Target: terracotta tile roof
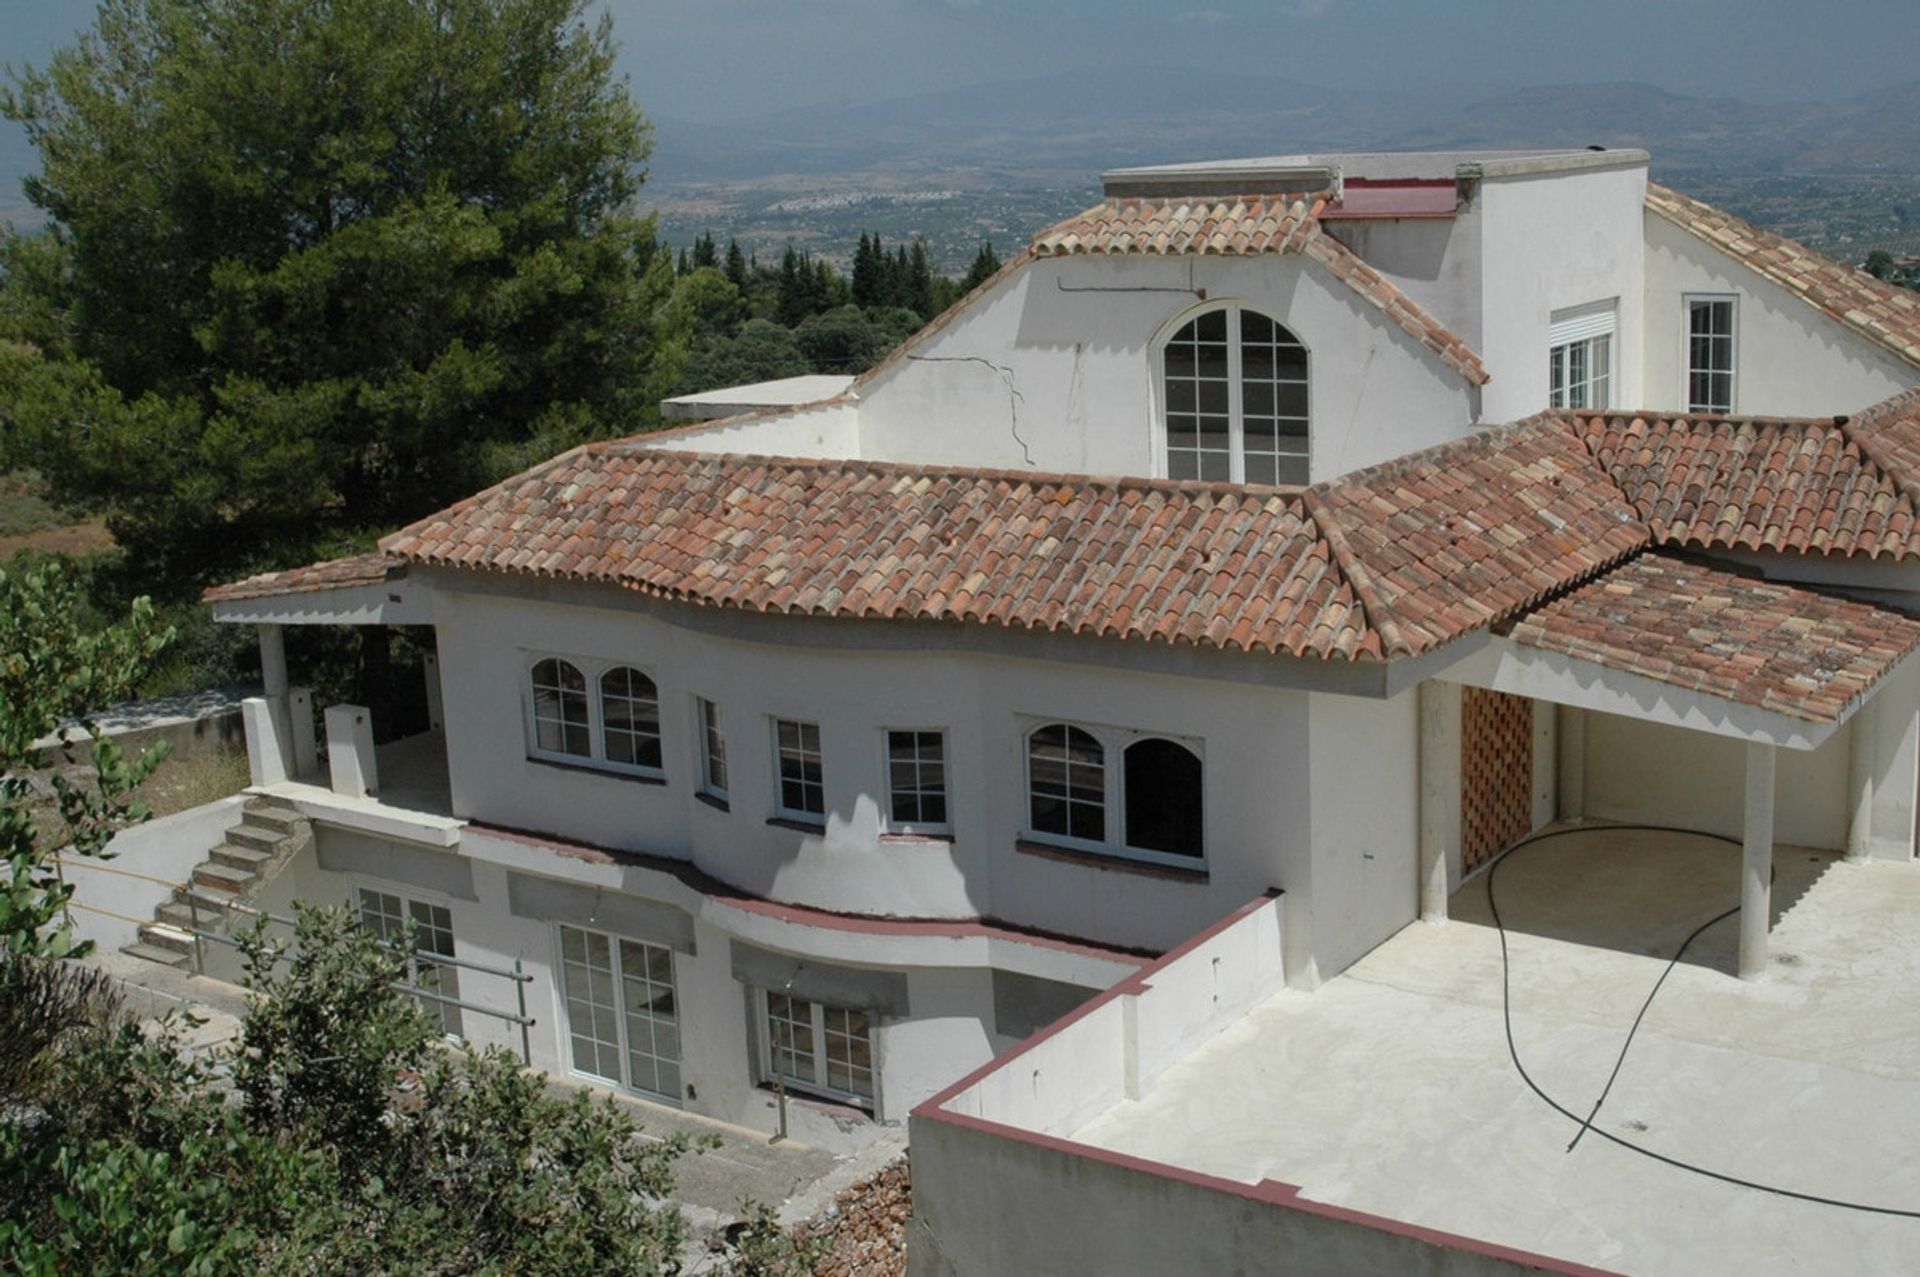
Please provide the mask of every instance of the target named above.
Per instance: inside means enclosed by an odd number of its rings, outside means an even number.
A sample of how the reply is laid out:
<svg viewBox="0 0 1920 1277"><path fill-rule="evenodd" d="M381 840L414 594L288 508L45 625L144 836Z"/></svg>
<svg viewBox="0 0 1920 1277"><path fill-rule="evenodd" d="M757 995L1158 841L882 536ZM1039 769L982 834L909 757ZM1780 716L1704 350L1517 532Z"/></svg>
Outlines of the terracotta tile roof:
<svg viewBox="0 0 1920 1277"><path fill-rule="evenodd" d="M1795 294L1830 317L1913 364L1920 365L1920 292L1888 284L1852 267L1671 189L1649 182L1645 202L1647 208Z"/></svg>
<svg viewBox="0 0 1920 1277"><path fill-rule="evenodd" d="M1920 551L1915 495L1902 488L1857 436L1853 423L1755 418L1661 416L1612 412L1571 415L1570 424L1649 526L1656 543L1682 548L1904 556ZM1893 424L1882 428L1882 438L1920 438L1910 419L1904 436ZM1904 463L1920 462L1920 447ZM1887 451L1896 453L1901 444L1889 441Z"/></svg>
<svg viewBox="0 0 1920 1277"><path fill-rule="evenodd" d="M1291 490L973 470L926 470L888 464L690 454L649 449L630 441L579 448L383 540L385 552L422 564L603 582L662 598L773 613L964 622L1249 651L1354 658L1378 656L1377 644L1326 544Z"/></svg>
<svg viewBox="0 0 1920 1277"><path fill-rule="evenodd" d="M1030 247L1035 256L1107 255L1228 255L1299 254L1314 260L1388 317L1474 385L1484 385L1490 379L1482 361L1468 345L1320 225L1319 215L1326 204L1270 195L1247 195L1224 200L1109 199L1038 234Z"/></svg>
<svg viewBox="0 0 1920 1277"><path fill-rule="evenodd" d="M1920 506L1920 388L1904 392L1854 415L1842 423L1840 427L1857 446L1882 469L1909 500Z"/></svg>
<svg viewBox="0 0 1920 1277"><path fill-rule="evenodd" d="M1810 722L1833 723L1920 641L1920 621L1888 609L1751 577L1660 553L1646 554L1517 621L1510 631L1514 641Z"/></svg>
<svg viewBox="0 0 1920 1277"><path fill-rule="evenodd" d="M240 581L208 588L201 595L205 602L226 602L297 594L382 583L403 566L401 561L378 551L336 559L288 570L260 574Z"/></svg>
<svg viewBox="0 0 1920 1277"><path fill-rule="evenodd" d="M1594 575L1648 545L1648 531L1622 493L1596 468L1565 423L1542 420L1496 430L1310 488L1305 497L1357 591L1388 656L1418 654L1508 616Z"/></svg>

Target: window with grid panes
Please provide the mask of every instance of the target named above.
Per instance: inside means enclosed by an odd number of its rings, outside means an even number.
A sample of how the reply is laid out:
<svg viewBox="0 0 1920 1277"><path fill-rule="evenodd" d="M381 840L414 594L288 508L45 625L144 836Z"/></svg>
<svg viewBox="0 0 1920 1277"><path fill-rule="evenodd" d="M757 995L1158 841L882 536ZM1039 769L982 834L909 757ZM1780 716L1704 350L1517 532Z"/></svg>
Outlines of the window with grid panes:
<svg viewBox="0 0 1920 1277"><path fill-rule="evenodd" d="M1687 387L1688 412L1730 413L1734 406L1735 299L1730 297L1690 297L1686 299L1688 328Z"/></svg>
<svg viewBox="0 0 1920 1277"><path fill-rule="evenodd" d="M726 747L720 709L715 703L704 698L697 698L697 709L703 749L702 768L702 781L705 792L724 801L728 795L728 781Z"/></svg>
<svg viewBox="0 0 1920 1277"><path fill-rule="evenodd" d="M1031 730L1026 737L1029 815L1026 836L1045 842L1175 866L1195 867L1205 856L1204 767L1197 745L1130 729L1050 723Z"/></svg>
<svg viewBox="0 0 1920 1277"><path fill-rule="evenodd" d="M1263 313L1231 304L1199 314L1175 331L1161 350L1162 417L1167 476L1172 478L1288 485L1306 484L1309 477L1308 355L1292 332Z"/></svg>
<svg viewBox="0 0 1920 1277"><path fill-rule="evenodd" d="M407 921L413 922L413 952L409 959L409 982L420 991L458 1000L459 996L458 968L433 962L426 955L456 957L450 909L430 902L406 899L398 895L361 887L358 892L360 925L389 944L402 945L407 941ZM454 1037L464 1036L461 1008L432 998L420 998L421 1006L439 1023L444 1033Z"/></svg>
<svg viewBox="0 0 1920 1277"><path fill-rule="evenodd" d="M928 730L891 730L887 732L890 827L900 830L942 830L948 827L946 769L943 732Z"/></svg>
<svg viewBox="0 0 1920 1277"><path fill-rule="evenodd" d="M677 1102L680 1096L680 1032L670 949L564 925L560 927L563 995L573 1070Z"/></svg>
<svg viewBox="0 0 1920 1277"><path fill-rule="evenodd" d="M531 680L536 747L540 752L586 758L592 756L587 687L584 675L573 663L549 657L532 665Z"/></svg>
<svg viewBox="0 0 1920 1277"><path fill-rule="evenodd" d="M795 1088L869 1104L875 1099L870 1016L865 1010L826 1005L779 992L763 991L766 1063L769 1074Z"/></svg>
<svg viewBox="0 0 1920 1277"><path fill-rule="evenodd" d="M603 673L599 681L604 759L611 763L658 773L662 766L661 739L657 689L652 679L631 667L617 666Z"/></svg>
<svg viewBox="0 0 1920 1277"><path fill-rule="evenodd" d="M1604 409L1611 405L1612 347L1616 323L1616 303L1608 300L1552 313L1549 336L1550 407Z"/></svg>
<svg viewBox="0 0 1920 1277"><path fill-rule="evenodd" d="M823 771L819 728L817 724L795 720L775 719L774 724L777 772L777 798L780 815L818 824L825 814Z"/></svg>
<svg viewBox="0 0 1920 1277"><path fill-rule="evenodd" d="M1031 828L1035 831L1098 844L1106 839L1106 772L1104 748L1090 732L1066 724L1054 723L1035 729L1027 738L1028 780Z"/></svg>

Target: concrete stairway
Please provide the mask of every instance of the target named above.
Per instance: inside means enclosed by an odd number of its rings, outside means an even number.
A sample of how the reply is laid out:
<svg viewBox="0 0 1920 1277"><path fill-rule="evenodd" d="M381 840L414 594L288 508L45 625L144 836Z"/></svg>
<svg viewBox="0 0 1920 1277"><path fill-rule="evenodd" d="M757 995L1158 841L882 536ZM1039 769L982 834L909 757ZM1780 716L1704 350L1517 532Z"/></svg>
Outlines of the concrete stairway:
<svg viewBox="0 0 1920 1277"><path fill-rule="evenodd" d="M254 797L244 804L241 821L227 830L221 843L212 848L207 859L193 870L189 883L157 908L154 921L141 927L138 940L122 950L127 954L175 968L188 968L192 963L195 941L191 930L197 918L200 929L225 934L250 921L250 916L235 906L255 904L264 886L311 837L309 822L292 807L270 798Z"/></svg>

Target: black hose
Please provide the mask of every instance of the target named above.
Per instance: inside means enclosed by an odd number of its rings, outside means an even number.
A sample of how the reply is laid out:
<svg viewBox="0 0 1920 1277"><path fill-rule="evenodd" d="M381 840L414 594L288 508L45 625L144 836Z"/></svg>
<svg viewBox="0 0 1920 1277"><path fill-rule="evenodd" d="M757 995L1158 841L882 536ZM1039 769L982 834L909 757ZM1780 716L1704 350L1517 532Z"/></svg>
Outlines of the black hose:
<svg viewBox="0 0 1920 1277"><path fill-rule="evenodd" d="M1802 1201L1880 1215L1920 1219L1920 1210L1897 1209L1832 1198L1757 1182L1713 1170L1663 1154L1591 1125L1611 1090L1649 1007L1666 979L1693 941L1710 927L1740 912L1738 906L1715 916L1696 928L1678 947L1637 1013L1602 1092L1584 1119L1548 1094L1527 1072L1514 1039L1511 1010L1511 967L1506 930L1498 907L1494 884L1499 867L1514 853L1544 840L1576 834L1598 832L1662 832L1704 837L1739 847L1740 843L1726 836L1673 826L1645 824L1621 824L1554 830L1530 836L1501 853L1488 868L1486 883L1489 908L1498 934L1502 960L1502 1010L1507 1047L1514 1067L1525 1085L1551 1109L1579 1125L1568 1149L1569 1153L1589 1130L1620 1147L1678 1169L1732 1185Z"/></svg>

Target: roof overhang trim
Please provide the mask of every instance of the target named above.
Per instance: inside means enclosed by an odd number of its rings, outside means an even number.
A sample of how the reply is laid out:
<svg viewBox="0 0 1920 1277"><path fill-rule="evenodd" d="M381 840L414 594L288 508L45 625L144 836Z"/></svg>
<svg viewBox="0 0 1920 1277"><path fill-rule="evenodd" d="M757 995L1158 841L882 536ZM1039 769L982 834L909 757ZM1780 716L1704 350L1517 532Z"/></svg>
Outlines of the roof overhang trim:
<svg viewBox="0 0 1920 1277"><path fill-rule="evenodd" d="M1804 751L1818 748L1844 726L1859 709L1892 682L1893 677L1917 656L1911 652L1899 660L1865 693L1851 702L1835 721L1820 723L1616 669L1589 660L1531 647L1513 638L1494 636L1487 645L1444 671L1446 681L1730 738Z"/></svg>

